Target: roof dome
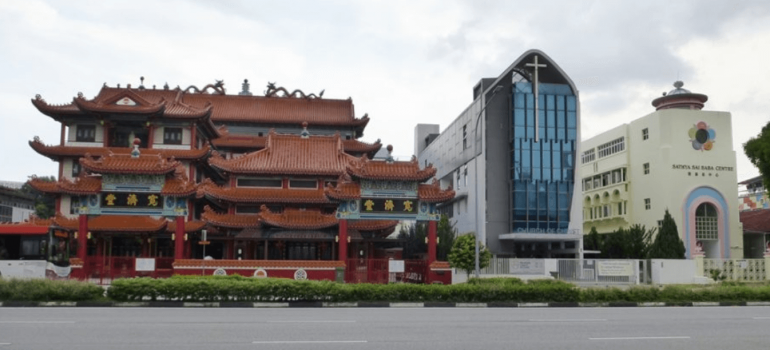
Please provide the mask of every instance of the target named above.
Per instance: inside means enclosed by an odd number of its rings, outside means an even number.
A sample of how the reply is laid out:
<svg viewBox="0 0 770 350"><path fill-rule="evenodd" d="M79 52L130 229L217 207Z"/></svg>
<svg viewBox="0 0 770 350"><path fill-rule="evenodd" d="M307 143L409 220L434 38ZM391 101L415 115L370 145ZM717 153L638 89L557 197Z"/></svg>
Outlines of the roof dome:
<svg viewBox="0 0 770 350"><path fill-rule="evenodd" d="M673 84L675 88L668 93L664 92L662 97L658 97L652 101L652 104L657 110L674 108L679 109L701 110L708 99L707 95L695 93L683 88L684 84L682 81L677 81Z"/></svg>
<svg viewBox="0 0 770 350"><path fill-rule="evenodd" d="M689 90L682 88L684 84L682 81L677 81L672 85L676 88L672 90L666 95L686 94L692 93Z"/></svg>

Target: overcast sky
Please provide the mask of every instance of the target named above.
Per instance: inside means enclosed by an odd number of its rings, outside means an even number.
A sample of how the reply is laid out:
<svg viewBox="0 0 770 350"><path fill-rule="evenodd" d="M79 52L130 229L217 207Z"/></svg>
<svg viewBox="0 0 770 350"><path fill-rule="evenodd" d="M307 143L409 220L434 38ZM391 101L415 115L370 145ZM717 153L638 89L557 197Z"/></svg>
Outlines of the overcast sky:
<svg viewBox="0 0 770 350"><path fill-rule="evenodd" d="M252 82L252 91L262 94L268 81L292 90L318 93L325 88L325 98L353 98L358 118L368 113L371 119L362 140L393 144L399 158L408 159L413 151L413 130L416 123L440 123L442 130L472 102L472 87L481 77L496 77L527 49L542 49L574 80L580 92L584 139L653 112L651 100L672 89L672 82L681 78L687 89L710 96L705 109L731 112L739 181L759 174L743 154L742 144L757 134L770 118L770 2L762 1L440 1L107 1L22 1L0 0L0 164L4 165L0 180L24 181L30 174L55 175L57 164L34 152L26 143L37 135L47 144L59 143L59 124L38 112L29 101L38 93L50 103L68 103L80 92L91 99L104 83L139 86L139 76L145 76L145 86L202 86L223 78L228 93L237 93L244 78Z"/></svg>

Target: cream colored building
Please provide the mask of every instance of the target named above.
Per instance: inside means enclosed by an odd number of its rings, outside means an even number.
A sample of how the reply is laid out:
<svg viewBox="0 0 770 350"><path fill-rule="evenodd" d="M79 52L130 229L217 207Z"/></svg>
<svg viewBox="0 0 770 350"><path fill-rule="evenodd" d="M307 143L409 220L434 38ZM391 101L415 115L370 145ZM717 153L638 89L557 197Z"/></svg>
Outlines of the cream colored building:
<svg viewBox="0 0 770 350"><path fill-rule="evenodd" d="M660 227L666 208L671 213L685 246L688 259L699 251L699 241L706 258L743 258L742 228L739 221L737 192L736 157L733 147L731 113L701 110L708 96L684 90L682 82L675 82L675 89L652 102L656 110L650 114L586 140L582 142L581 166L584 216L584 233L595 227L599 233L607 233L639 223L649 228Z"/></svg>

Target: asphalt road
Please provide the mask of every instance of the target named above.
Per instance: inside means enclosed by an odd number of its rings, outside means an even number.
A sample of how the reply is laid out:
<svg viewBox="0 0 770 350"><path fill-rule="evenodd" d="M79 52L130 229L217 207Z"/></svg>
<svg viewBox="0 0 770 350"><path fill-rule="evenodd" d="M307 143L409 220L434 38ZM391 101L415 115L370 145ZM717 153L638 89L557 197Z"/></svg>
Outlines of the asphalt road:
<svg viewBox="0 0 770 350"><path fill-rule="evenodd" d="M252 309L206 308L0 308L0 350L21 349L127 349L356 349L563 349L740 349L770 349L770 307L655 307L651 308L315 308Z"/></svg>

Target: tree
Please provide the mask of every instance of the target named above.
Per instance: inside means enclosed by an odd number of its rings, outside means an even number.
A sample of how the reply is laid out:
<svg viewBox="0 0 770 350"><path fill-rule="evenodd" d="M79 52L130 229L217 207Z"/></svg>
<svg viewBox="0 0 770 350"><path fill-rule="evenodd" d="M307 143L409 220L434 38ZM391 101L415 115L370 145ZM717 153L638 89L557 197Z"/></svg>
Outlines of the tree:
<svg viewBox="0 0 770 350"><path fill-rule="evenodd" d="M425 243L425 239L427 236L427 226L423 223L416 223L414 224L402 225L397 238L405 240L403 255L403 259L414 259L418 258L423 254L427 252L427 246Z"/></svg>
<svg viewBox="0 0 770 350"><path fill-rule="evenodd" d="M752 138L743 145L744 151L751 163L757 167L763 179L764 189L770 189L770 122L768 122L757 136Z"/></svg>
<svg viewBox="0 0 770 350"><path fill-rule="evenodd" d="M635 224L626 230L624 239L625 243L625 254L627 259L644 259L647 257L651 242L651 237L654 236L655 228L648 230L647 231L644 225Z"/></svg>
<svg viewBox="0 0 770 350"><path fill-rule="evenodd" d="M55 215L55 201L54 197L36 190L26 182L22 187L20 191L23 193L34 197L35 203L35 215L40 218L46 219ZM55 182L56 178L53 176L48 176L38 177L35 175L28 176L28 180L37 179L48 182Z"/></svg>
<svg viewBox="0 0 770 350"><path fill-rule="evenodd" d="M620 229L604 235L604 241L602 245L603 248L601 256L602 258L615 259L623 259L627 257L626 249L626 233L624 229L620 228Z"/></svg>
<svg viewBox="0 0 770 350"><path fill-rule="evenodd" d="M457 237L448 256L448 260L451 267L453 267L465 270L467 275L470 276L470 272L475 270L475 247L476 242L475 233L471 232ZM479 267L484 268L488 266L491 258L491 253L483 245L479 245Z"/></svg>
<svg viewBox="0 0 770 350"><path fill-rule="evenodd" d="M597 231L596 227L592 227L590 231L584 240L584 250L588 250L601 251L601 244L602 240Z"/></svg>
<svg viewBox="0 0 770 350"><path fill-rule="evenodd" d="M648 256L652 259L684 259L686 250L684 244L679 236L676 225L667 208L666 209L662 225L650 248Z"/></svg>
<svg viewBox="0 0 770 350"><path fill-rule="evenodd" d="M457 231L454 226L455 224L449 221L448 217L445 215L441 215L441 218L437 225L437 236L439 241L437 245L437 260L442 261L447 261L447 258L450 251L457 235Z"/></svg>

